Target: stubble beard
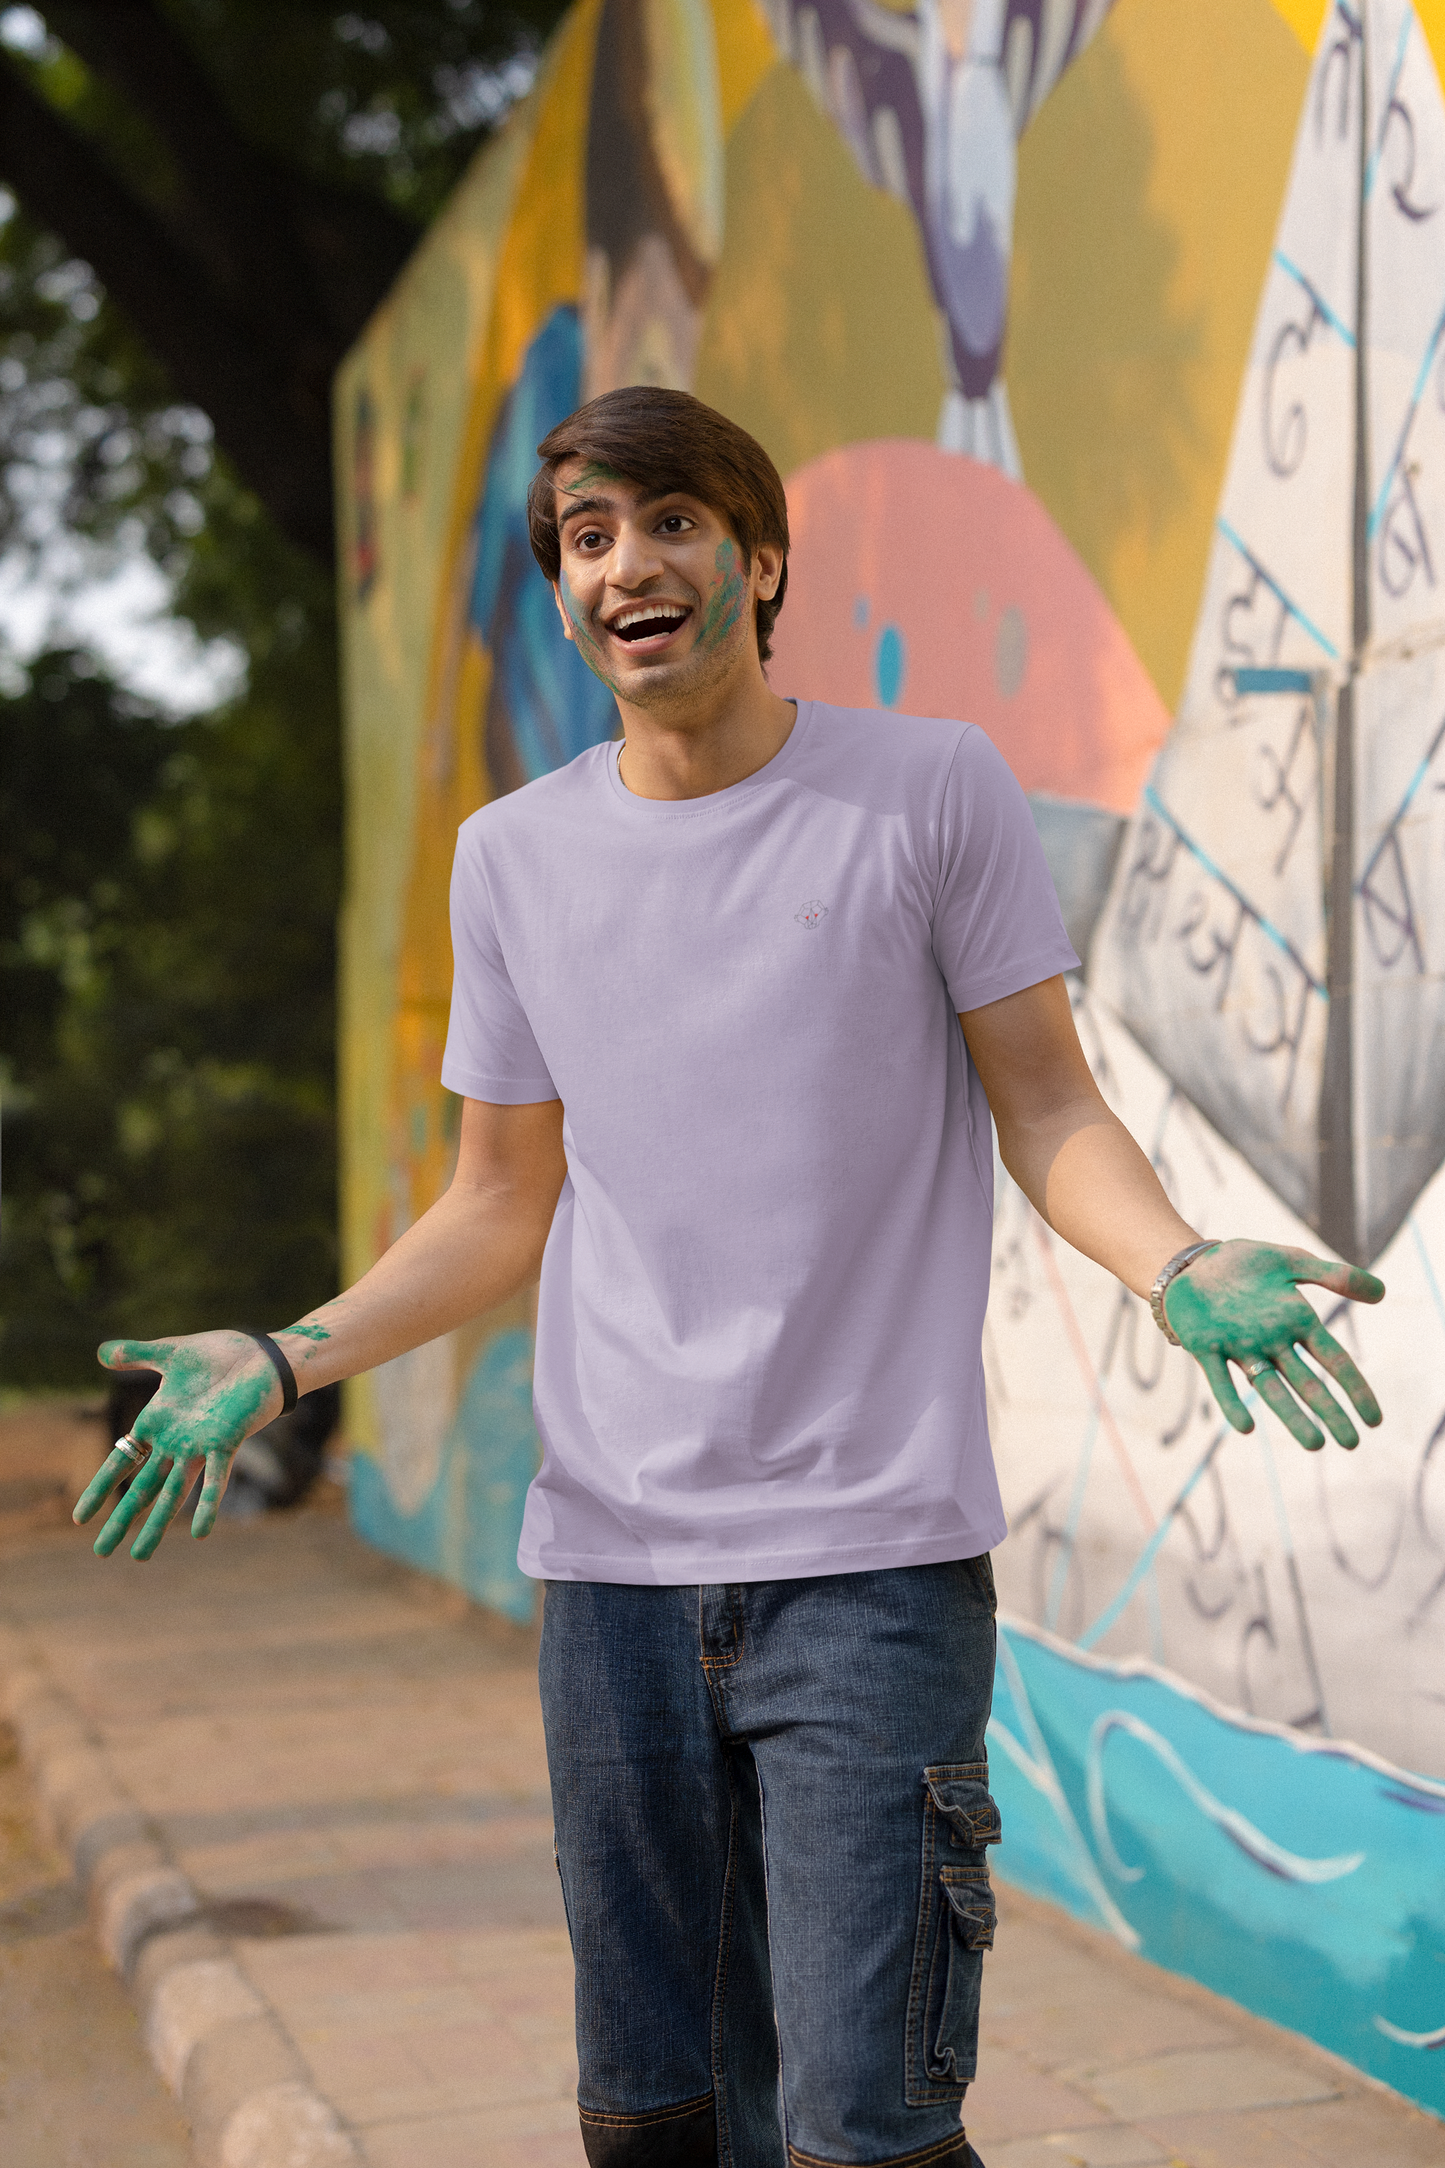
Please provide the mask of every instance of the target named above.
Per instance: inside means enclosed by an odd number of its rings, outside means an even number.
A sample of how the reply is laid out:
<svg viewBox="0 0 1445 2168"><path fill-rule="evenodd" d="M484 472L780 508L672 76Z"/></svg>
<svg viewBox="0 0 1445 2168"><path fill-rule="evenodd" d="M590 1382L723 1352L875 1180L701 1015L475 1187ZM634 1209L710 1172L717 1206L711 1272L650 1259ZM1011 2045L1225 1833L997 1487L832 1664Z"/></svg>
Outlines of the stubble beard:
<svg viewBox="0 0 1445 2168"><path fill-rule="evenodd" d="M612 688L619 701L652 715L686 711L714 694L737 667L745 640L754 638L750 612L735 632L710 650L696 647L674 668L639 672L636 680L624 686L615 682Z"/></svg>

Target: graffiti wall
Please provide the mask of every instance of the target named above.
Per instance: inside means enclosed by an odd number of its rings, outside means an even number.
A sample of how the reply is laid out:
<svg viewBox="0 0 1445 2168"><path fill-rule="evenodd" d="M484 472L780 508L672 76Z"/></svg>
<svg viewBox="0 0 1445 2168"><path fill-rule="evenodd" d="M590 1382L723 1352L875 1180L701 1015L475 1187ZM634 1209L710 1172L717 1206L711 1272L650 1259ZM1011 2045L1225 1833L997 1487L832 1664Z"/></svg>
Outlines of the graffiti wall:
<svg viewBox="0 0 1445 2168"><path fill-rule="evenodd" d="M1308 2033L1445 2114L1445 1875L1445 606L1445 4L1349 0L581 0L545 54L534 91L475 165L339 378L351 796L345 999L346 1264L359 1274L447 1181L458 1109L437 1083L451 978L446 903L454 829L471 810L612 734L616 712L565 643L526 544L524 497L539 436L586 396L629 380L686 385L755 432L787 478L796 552L771 675L775 689L876 708L969 717L988 729L1029 793L1077 950L1076 1017L1099 1080L1192 1222L1369 1261L1390 1287L1384 1307L1330 1319L1379 1388L1387 1420L1354 1454L1304 1455L1260 1407L1253 1437L1226 1432L1190 1360L1161 1341L1140 1302L1058 1243L1002 1175L985 1362L1010 1538L996 1559L1006 1617L991 1746L1008 1873L1156 1957ZM530 1414L531 1301L522 1299L354 1388L355 1520L367 1537L519 1619L534 1607L512 1554L535 1449Z"/></svg>

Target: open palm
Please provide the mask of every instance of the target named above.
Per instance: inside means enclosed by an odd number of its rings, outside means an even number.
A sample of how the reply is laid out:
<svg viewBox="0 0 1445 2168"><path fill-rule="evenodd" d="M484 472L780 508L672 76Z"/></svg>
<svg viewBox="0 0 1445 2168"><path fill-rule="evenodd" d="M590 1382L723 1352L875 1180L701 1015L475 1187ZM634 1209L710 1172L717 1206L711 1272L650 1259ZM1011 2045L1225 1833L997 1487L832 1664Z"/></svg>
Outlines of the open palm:
<svg viewBox="0 0 1445 2168"><path fill-rule="evenodd" d="M144 1369L161 1372L162 1385L137 1418L130 1436L151 1450L137 1473L133 1458L117 1444L80 1498L72 1516L81 1525L95 1517L118 1482L133 1472L133 1480L99 1531L94 1547L98 1555L109 1556L149 1507L149 1516L130 1552L138 1560L151 1558L204 1466L204 1481L192 1524L193 1537L207 1536L214 1526L235 1453L244 1439L279 1412L282 1394L275 1369L253 1339L236 1331L215 1331L182 1338L107 1342L98 1350L101 1363L114 1372Z"/></svg>
<svg viewBox="0 0 1445 2168"><path fill-rule="evenodd" d="M1318 1285L1349 1300L1377 1303L1385 1293L1384 1283L1364 1269L1315 1257L1304 1250L1244 1241L1226 1241L1198 1259L1167 1288L1165 1313L1181 1344L1196 1357L1227 1420L1237 1431L1252 1431L1254 1422L1238 1393L1228 1365L1236 1364L1301 1445L1315 1451L1325 1444L1324 1430L1346 1449L1358 1445L1359 1434L1348 1413L1323 1381L1321 1370L1339 1386L1367 1425L1377 1426L1382 1418L1378 1401L1362 1373L1298 1290L1301 1284ZM1302 1349L1313 1358L1318 1370L1304 1361Z"/></svg>

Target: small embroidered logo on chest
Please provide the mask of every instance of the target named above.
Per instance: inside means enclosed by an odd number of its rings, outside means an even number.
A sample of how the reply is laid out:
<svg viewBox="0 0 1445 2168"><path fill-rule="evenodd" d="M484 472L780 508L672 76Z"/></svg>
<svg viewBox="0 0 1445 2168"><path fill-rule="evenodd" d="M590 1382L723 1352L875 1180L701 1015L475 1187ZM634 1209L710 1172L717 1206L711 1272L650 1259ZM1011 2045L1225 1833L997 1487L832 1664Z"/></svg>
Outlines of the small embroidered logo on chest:
<svg viewBox="0 0 1445 2168"><path fill-rule="evenodd" d="M797 923L810 930L815 929L828 914L828 907L817 899L810 899L804 903L794 915Z"/></svg>

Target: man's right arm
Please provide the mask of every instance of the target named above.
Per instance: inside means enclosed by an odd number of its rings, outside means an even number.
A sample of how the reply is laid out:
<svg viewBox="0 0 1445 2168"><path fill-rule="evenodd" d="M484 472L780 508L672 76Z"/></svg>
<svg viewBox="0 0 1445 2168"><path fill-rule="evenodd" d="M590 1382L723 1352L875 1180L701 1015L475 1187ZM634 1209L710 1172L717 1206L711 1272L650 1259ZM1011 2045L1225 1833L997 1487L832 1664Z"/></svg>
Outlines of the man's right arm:
<svg viewBox="0 0 1445 2168"><path fill-rule="evenodd" d="M500 1303L536 1275L566 1171L560 1100L509 1106L464 1099L457 1169L451 1184L436 1203L395 1242L356 1285L274 1337L295 1371L301 1393L375 1367L401 1353L440 1336Z"/></svg>
<svg viewBox="0 0 1445 2168"><path fill-rule="evenodd" d="M457 1170L447 1191L352 1288L273 1336L295 1373L300 1393L366 1370L443 1334L503 1301L536 1275L566 1171L559 1100L511 1106L464 1100ZM131 1555L148 1559L183 1503L202 1461L206 1475L191 1532L204 1537L213 1526L234 1453L244 1438L280 1413L281 1385L266 1352L241 1332L226 1330L163 1340L109 1342L99 1353L110 1370L160 1370L162 1384L131 1433L151 1454L103 1526L95 1548L104 1556L115 1549L148 1507L151 1511ZM87 1522L134 1464L117 1446L78 1503L74 1518Z"/></svg>

